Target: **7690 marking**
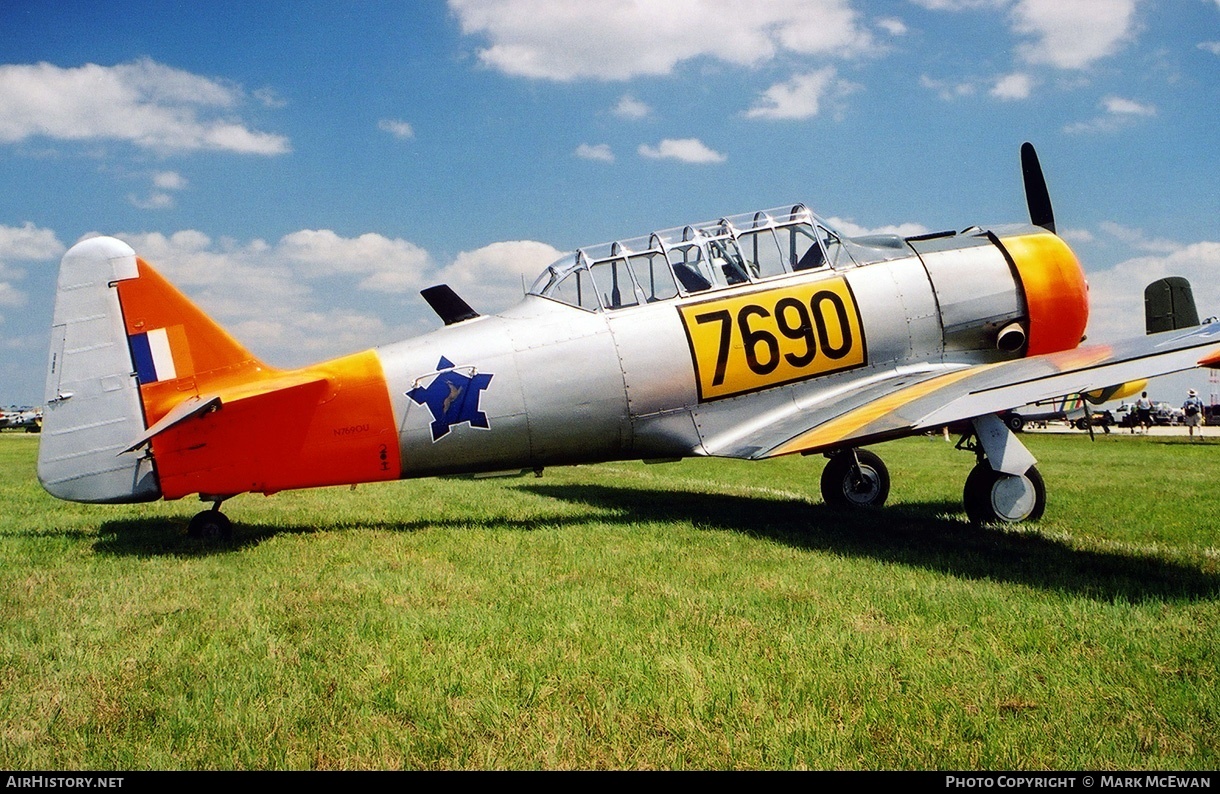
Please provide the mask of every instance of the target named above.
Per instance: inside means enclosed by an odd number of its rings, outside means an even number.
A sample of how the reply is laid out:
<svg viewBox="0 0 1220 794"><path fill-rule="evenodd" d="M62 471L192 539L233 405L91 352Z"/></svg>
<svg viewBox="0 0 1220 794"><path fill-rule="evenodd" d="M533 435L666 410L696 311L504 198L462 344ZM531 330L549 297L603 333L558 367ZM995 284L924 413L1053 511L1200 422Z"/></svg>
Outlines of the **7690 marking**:
<svg viewBox="0 0 1220 794"><path fill-rule="evenodd" d="M713 400L863 365L867 357L858 308L846 281L841 277L814 283L759 292L679 307L695 364L701 401Z"/></svg>

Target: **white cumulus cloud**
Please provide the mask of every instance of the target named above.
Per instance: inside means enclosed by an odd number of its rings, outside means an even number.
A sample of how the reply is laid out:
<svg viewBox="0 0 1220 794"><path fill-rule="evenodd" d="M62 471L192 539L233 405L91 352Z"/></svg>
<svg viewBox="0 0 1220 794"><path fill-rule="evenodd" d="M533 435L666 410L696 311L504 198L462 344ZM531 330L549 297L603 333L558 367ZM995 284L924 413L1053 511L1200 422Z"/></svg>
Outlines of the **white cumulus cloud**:
<svg viewBox="0 0 1220 794"><path fill-rule="evenodd" d="M30 221L19 227L9 226L0 224L0 267L6 260L41 261L55 259L62 255L67 249L52 230L37 227Z"/></svg>
<svg viewBox="0 0 1220 794"><path fill-rule="evenodd" d="M990 93L995 98L1006 100L1016 100L1027 99L1031 94L1034 82L1030 75L1018 72L1006 75L997 79Z"/></svg>
<svg viewBox="0 0 1220 794"><path fill-rule="evenodd" d="M685 139L664 139L656 146L644 144L638 148L638 152L641 156L651 159L670 159L682 162L700 164L724 162L728 157L709 148L699 140L693 137Z"/></svg>
<svg viewBox="0 0 1220 794"><path fill-rule="evenodd" d="M845 219L837 217L826 218L827 223L836 230L848 237L859 237L871 235L898 235L904 237L914 236L927 233L929 229L921 224L910 222L872 227L865 227L850 219Z"/></svg>
<svg viewBox="0 0 1220 794"><path fill-rule="evenodd" d="M138 196L130 193L127 197L129 203L137 208L146 210L167 209L171 208L175 206L175 201L173 196L167 193L161 192L153 192L145 196Z"/></svg>
<svg viewBox="0 0 1220 794"><path fill-rule="evenodd" d="M826 67L816 71L796 75L786 82L774 85L764 91L753 107L746 111L746 117L774 120L811 118L819 113L821 99L829 92L835 90L836 74L834 67Z"/></svg>
<svg viewBox="0 0 1220 794"><path fill-rule="evenodd" d="M614 162L615 157L611 148L608 144L587 144L583 143L578 146L574 152L575 156L584 159L606 162Z"/></svg>
<svg viewBox="0 0 1220 794"><path fill-rule="evenodd" d="M620 118L632 120L638 120L648 117L651 113L651 108L645 103L630 95L623 95L613 110L614 115Z"/></svg>
<svg viewBox="0 0 1220 794"><path fill-rule="evenodd" d="M1135 35L1136 27L1136 0L1019 0L1012 10L1014 32L1031 39L1018 46L1018 54L1029 63L1047 65L1062 69L1085 69L1097 61L1114 54Z"/></svg>
<svg viewBox="0 0 1220 794"><path fill-rule="evenodd" d="M1127 116L1156 116L1156 107L1128 99L1114 96L1103 98L1102 105L1106 111L1114 115Z"/></svg>
<svg viewBox="0 0 1220 794"><path fill-rule="evenodd" d="M930 10L941 11L953 11L1002 8L1007 5L1010 0L909 0L914 4Z"/></svg>
<svg viewBox="0 0 1220 794"><path fill-rule="evenodd" d="M415 291L435 283L448 283L482 314L498 311L520 300L525 286L562 253L546 244L532 241L501 242L460 254L451 262L439 267L424 249L406 240L369 232L348 238L326 229L293 231L278 241L215 239L197 230L183 230L170 234L154 233L118 235L238 339L273 366L296 366L391 342L437 327L439 322Z"/></svg>
<svg viewBox="0 0 1220 794"><path fill-rule="evenodd" d="M920 82L922 87L935 91L942 100L949 101L963 97L971 96L977 92L976 86L970 80L955 81L939 79L926 75L921 75Z"/></svg>
<svg viewBox="0 0 1220 794"><path fill-rule="evenodd" d="M1157 112L1155 106L1116 96L1102 98L1100 105L1104 115L1088 120L1067 125L1064 129L1065 133L1074 134L1114 133L1142 119L1155 116Z"/></svg>
<svg viewBox="0 0 1220 794"><path fill-rule="evenodd" d="M663 3L610 2L575 3L564 0L448 0L465 35L481 36L488 44L477 53L482 64L512 76L559 81L587 79L625 80L640 76L669 74L680 64L700 57L738 66L755 66L787 54L851 57L878 49L876 44L848 0L796 0L748 4L718 0L673 0Z"/></svg>
<svg viewBox="0 0 1220 794"><path fill-rule="evenodd" d="M370 233L347 239L327 230L304 230L287 235L275 244L256 239L244 243L228 239L216 240L197 230L183 230L170 234L154 233L118 235L249 348L275 366L295 366L359 350L407 335L401 323L390 324L367 308L369 297L382 289L400 295L407 280L412 288L419 288L422 273L411 269L420 250L408 242ZM400 275L395 268L408 268L407 275Z"/></svg>
<svg viewBox="0 0 1220 794"><path fill-rule="evenodd" d="M307 277L317 277L341 275L358 277L357 288L376 292L405 293L418 289L423 274L430 264L428 252L408 241L368 232L355 238L344 238L330 230L303 230L284 236L276 247L277 255Z"/></svg>
<svg viewBox="0 0 1220 794"><path fill-rule="evenodd" d="M183 190L187 185L187 180L177 172L171 171L162 171L153 174L152 180L155 187L165 190Z"/></svg>
<svg viewBox="0 0 1220 794"><path fill-rule="evenodd" d="M0 281L0 307L13 308L19 308L25 305L27 301L27 295L23 292L17 289L7 282Z"/></svg>
<svg viewBox="0 0 1220 794"><path fill-rule="evenodd" d="M472 251L459 253L452 263L439 271L434 278L436 282L449 284L477 311L484 313L498 311L520 300L526 290L546 266L560 258L564 253L547 244L534 241L508 241L495 243Z"/></svg>
<svg viewBox="0 0 1220 794"><path fill-rule="evenodd" d="M405 140L411 139L415 135L413 127L407 122L399 120L389 119L383 119L378 122L378 129L389 133L395 137Z"/></svg>
<svg viewBox="0 0 1220 794"><path fill-rule="evenodd" d="M892 36L900 36L904 35L909 31L906 25L902 20L895 18L882 18L877 20L876 24Z"/></svg>
<svg viewBox="0 0 1220 794"><path fill-rule="evenodd" d="M1181 276L1190 280L1196 304L1202 318L1213 312L1220 303L1220 242L1204 241L1187 244L1176 244L1160 253L1137 256L1102 271L1093 271L1088 274L1091 314L1087 333L1091 341L1103 342L1143 335L1144 329L1143 287L1153 281L1167 276Z"/></svg>
<svg viewBox="0 0 1220 794"><path fill-rule="evenodd" d="M48 63L0 66L0 142L14 143L40 137L64 141L123 141L143 149L164 153L210 150L260 155L279 155L291 150L286 136L252 130L236 114L246 97L239 87L144 59L111 67L92 64L65 69Z"/></svg>
<svg viewBox="0 0 1220 794"><path fill-rule="evenodd" d="M12 262L44 262L58 258L66 250L53 231L37 227L32 222L26 222L21 227L0 224L0 307L19 308L26 304L28 295L16 285L25 275L24 270L10 266ZM4 322L4 316L0 313L0 323Z"/></svg>

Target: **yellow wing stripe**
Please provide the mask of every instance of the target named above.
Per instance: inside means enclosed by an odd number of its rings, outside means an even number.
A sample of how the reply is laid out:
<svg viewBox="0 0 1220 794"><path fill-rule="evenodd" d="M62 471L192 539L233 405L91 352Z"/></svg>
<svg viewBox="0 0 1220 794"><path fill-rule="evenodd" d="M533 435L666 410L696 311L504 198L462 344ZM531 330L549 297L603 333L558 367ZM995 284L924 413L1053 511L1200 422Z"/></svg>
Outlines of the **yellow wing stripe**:
<svg viewBox="0 0 1220 794"><path fill-rule="evenodd" d="M768 453L765 457L784 455L833 446L848 438L864 427L905 404L925 396L965 378L997 365L992 364L981 366L969 367L914 384L841 415L809 430L780 445Z"/></svg>

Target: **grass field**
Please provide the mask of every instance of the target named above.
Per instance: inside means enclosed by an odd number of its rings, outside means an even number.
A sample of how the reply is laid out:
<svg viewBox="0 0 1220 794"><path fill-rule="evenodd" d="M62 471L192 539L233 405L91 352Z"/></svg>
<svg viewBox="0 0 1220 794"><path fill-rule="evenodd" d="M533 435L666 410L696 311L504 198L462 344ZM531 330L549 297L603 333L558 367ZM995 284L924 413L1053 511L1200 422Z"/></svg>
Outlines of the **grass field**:
<svg viewBox="0 0 1220 794"><path fill-rule="evenodd" d="M188 539L184 529L198 502L92 507L58 502L42 492L33 474L37 437L0 434L0 769L622 768L633 769L1220 769L1220 444L1148 437L1026 436L1049 486L1047 516L1039 525L1002 530L970 528L960 508L961 487L973 460L937 437L876 446L894 476L890 507L860 514L839 514L818 504L819 458L767 462L695 461L653 466L631 463L549 470L542 479L430 480L233 499L225 508L237 526L227 547Z"/></svg>

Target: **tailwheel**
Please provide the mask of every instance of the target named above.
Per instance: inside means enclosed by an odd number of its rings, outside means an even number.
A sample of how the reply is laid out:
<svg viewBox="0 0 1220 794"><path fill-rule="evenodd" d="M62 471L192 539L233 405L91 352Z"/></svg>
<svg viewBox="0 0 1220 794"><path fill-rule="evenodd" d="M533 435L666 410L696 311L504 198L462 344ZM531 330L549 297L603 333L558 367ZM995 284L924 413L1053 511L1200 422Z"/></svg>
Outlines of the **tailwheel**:
<svg viewBox="0 0 1220 794"><path fill-rule="evenodd" d="M217 507L199 512L193 517L188 525L187 532L189 537L207 540L220 540L227 541L232 538L232 523Z"/></svg>
<svg viewBox="0 0 1220 794"><path fill-rule="evenodd" d="M1031 466L1023 475L1010 475L994 470L986 460L981 460L971 471L965 483L963 499L968 518L973 524L1012 523L1024 521L1035 521L1041 518L1045 509L1046 493L1044 482L1036 467Z"/></svg>
<svg viewBox="0 0 1220 794"><path fill-rule="evenodd" d="M877 455L867 450L850 449L838 452L830 457L823 471L821 479L821 491L824 502L829 505L839 507L879 507L885 503L889 493L890 479L887 468Z"/></svg>

